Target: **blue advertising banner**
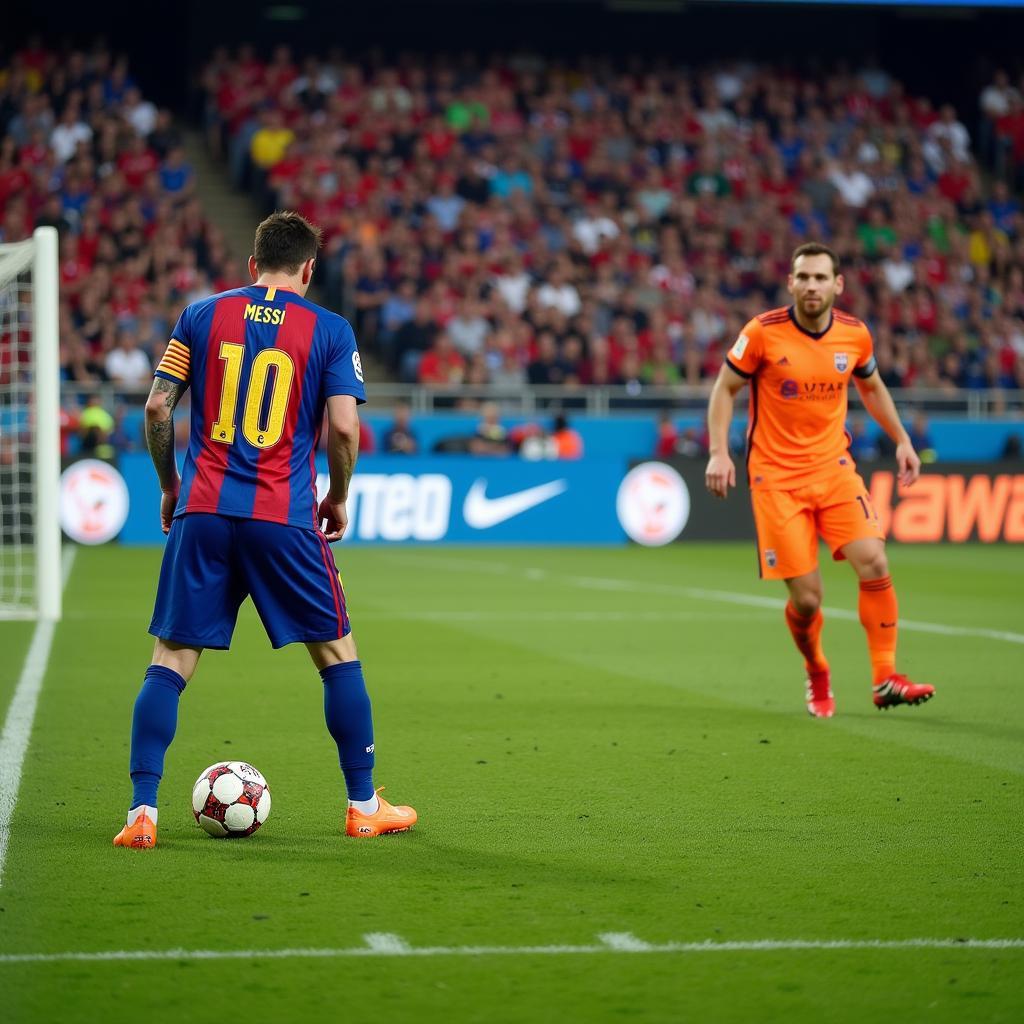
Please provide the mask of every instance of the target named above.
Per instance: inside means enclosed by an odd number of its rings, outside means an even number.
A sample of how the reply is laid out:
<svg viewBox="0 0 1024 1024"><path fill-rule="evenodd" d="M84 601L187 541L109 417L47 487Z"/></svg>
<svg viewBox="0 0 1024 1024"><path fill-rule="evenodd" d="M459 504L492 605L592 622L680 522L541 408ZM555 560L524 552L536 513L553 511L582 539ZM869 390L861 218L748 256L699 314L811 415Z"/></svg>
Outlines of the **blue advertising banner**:
<svg viewBox="0 0 1024 1024"><path fill-rule="evenodd" d="M704 460L683 458L627 464L625 460L591 458L575 462L448 456L421 457L371 456L360 459L349 497L349 529L343 544L470 544L593 545L633 543L655 547L677 541L752 540L754 533L744 479L725 504L710 497L704 485ZM921 479L909 490L898 486L891 465L864 463L859 467L889 539L898 542L1024 542L1024 467L1017 461L990 464L946 463L925 466ZM65 534L80 543L163 544L159 523L159 493L154 471L147 454L124 455L116 467L94 459L69 464L62 479L60 518ZM327 490L326 465L319 464L319 496Z"/></svg>
<svg viewBox="0 0 1024 1024"><path fill-rule="evenodd" d="M616 494L627 469L626 459L588 459L580 462L538 461L449 456L412 458L369 456L360 459L348 502L350 525L343 544L459 543L464 544L622 544L627 538L616 511ZM159 544L164 541L159 525L159 492L148 454L124 455L118 463L130 497L128 515L118 539L126 544ZM319 460L319 485L320 496L327 491L326 462Z"/></svg>

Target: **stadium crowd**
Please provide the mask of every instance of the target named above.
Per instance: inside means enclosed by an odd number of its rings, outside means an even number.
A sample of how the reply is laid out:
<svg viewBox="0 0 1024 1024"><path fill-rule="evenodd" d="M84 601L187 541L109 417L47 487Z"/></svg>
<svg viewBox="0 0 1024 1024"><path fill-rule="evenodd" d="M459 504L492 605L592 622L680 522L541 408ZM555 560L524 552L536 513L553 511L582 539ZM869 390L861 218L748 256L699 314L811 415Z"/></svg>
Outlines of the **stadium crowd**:
<svg viewBox="0 0 1024 1024"><path fill-rule="evenodd" d="M199 76L208 141L222 152L234 179L272 205L299 209L326 231L320 278L329 302L354 320L362 345L387 362L396 378L435 387L486 386L515 393L530 385L696 385L716 374L726 348L749 315L788 300L782 286L793 246L812 236L829 242L841 257L848 287L841 304L871 326L883 375L890 386L945 390L1024 387L1024 236L1018 198L1024 164L1024 99L1002 72L982 93L975 140L951 106L938 109L875 66L812 80L766 65L717 64L691 72L666 65L625 69L596 58L563 65L525 56L395 63L294 56L281 46L265 61L247 46L215 52ZM145 100L124 59L101 47L57 53L33 42L0 65L0 242L17 242L45 223L60 229L61 363L64 380L87 387L102 382L145 387L183 304L243 282L243 267L202 208L173 115ZM0 338L0 382L21 356Z"/></svg>
<svg viewBox="0 0 1024 1024"><path fill-rule="evenodd" d="M0 242L11 243L28 238L36 226L53 225L60 234L60 355L63 380L86 387L108 381L128 388L147 385L183 305L216 290L241 284L239 262L228 253L222 233L206 216L195 194L195 181L170 111L158 108L144 98L125 61L104 48L58 54L33 42L0 67ZM27 358L28 352L14 351L0 339L0 383L15 370L11 363ZM110 435L86 415L82 423L83 436ZM65 418L71 426L79 425L78 403L71 402Z"/></svg>
<svg viewBox="0 0 1024 1024"><path fill-rule="evenodd" d="M1024 146L1020 97L1008 84L1010 118L982 131L980 165L969 132L951 105L937 109L876 66L807 79L771 66L721 64L690 72L666 65L626 71L596 58L563 65L529 57L365 65L335 56L298 60L283 46L264 63L250 47L216 51L202 76L210 141L225 150L235 179L255 189L269 205L298 209L326 229L325 276L331 299L355 321L362 345L378 350L401 379L439 387L482 383L515 390L529 384L698 384L716 373L726 348L749 315L788 301L782 288L791 250L808 237L827 241L839 253L848 286L841 304L871 326L884 379L891 387L946 389L1024 386L1024 237L1019 203L1008 185Z"/></svg>

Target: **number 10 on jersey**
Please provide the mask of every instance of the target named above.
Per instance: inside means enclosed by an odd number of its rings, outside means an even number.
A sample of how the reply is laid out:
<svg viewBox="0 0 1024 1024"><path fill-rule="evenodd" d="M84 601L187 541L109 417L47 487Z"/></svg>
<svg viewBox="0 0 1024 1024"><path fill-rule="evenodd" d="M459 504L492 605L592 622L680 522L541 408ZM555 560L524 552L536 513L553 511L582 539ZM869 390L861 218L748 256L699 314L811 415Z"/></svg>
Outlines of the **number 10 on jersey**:
<svg viewBox="0 0 1024 1024"><path fill-rule="evenodd" d="M276 348L268 348L260 351L252 361L250 378L243 409L242 436L254 447L262 449L273 447L282 437L294 376L294 363L287 352ZM220 401L217 418L211 429L211 439L222 444L234 444L239 387L245 352L244 344L221 342L219 349L219 358L224 365ZM274 372L265 424L259 423L272 368Z"/></svg>

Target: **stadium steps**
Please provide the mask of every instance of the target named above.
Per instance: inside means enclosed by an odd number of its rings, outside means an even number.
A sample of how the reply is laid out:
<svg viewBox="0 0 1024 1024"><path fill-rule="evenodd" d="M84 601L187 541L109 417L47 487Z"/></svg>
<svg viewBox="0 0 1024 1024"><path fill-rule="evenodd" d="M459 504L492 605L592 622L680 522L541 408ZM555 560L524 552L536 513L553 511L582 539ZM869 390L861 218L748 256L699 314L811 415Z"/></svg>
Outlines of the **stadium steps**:
<svg viewBox="0 0 1024 1024"><path fill-rule="evenodd" d="M254 229L266 213L253 196L236 190L232 185L225 166L214 159L208 151L202 130L187 127L184 132L184 146L189 162L196 172L196 191L207 217L223 231L230 251L239 264L240 272L247 276L245 263L252 251ZM388 381L392 375L385 365L363 350L362 357L368 381ZM323 302L323 294L314 286L309 295L314 301Z"/></svg>
<svg viewBox="0 0 1024 1024"><path fill-rule="evenodd" d="M188 160L196 172L196 190L206 216L223 231L230 251L239 263L244 274L244 263L252 251L254 229L263 215L258 203L249 195L235 191L231 184L225 167L216 161L208 151L201 131L190 127L184 131L184 146Z"/></svg>

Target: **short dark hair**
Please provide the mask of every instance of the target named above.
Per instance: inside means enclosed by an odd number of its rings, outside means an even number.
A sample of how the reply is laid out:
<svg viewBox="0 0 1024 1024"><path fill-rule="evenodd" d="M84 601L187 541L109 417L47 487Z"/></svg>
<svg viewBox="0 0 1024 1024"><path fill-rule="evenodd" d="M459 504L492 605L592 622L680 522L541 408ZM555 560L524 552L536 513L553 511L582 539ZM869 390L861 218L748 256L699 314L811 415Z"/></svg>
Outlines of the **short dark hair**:
<svg viewBox="0 0 1024 1024"><path fill-rule="evenodd" d="M823 243L811 241L802 244L794 250L791 260L791 268L795 266L795 261L802 256L827 255L831 260L834 275L838 275L840 271L839 260L837 254L829 247Z"/></svg>
<svg viewBox="0 0 1024 1024"><path fill-rule="evenodd" d="M299 214L291 211L278 211L269 216L259 224L255 233L254 258L260 271L284 271L292 274L297 273L306 261L316 256L321 244L322 231Z"/></svg>

